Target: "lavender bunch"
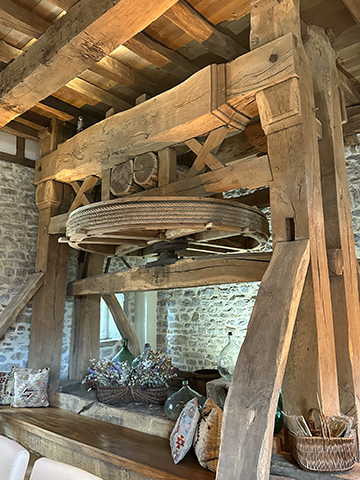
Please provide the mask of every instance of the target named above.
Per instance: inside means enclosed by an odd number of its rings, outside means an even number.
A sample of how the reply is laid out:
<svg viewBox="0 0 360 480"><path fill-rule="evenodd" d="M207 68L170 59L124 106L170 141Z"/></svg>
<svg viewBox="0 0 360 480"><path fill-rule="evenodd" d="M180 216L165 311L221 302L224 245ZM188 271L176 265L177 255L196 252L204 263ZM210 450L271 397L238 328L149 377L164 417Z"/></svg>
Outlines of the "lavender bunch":
<svg viewBox="0 0 360 480"><path fill-rule="evenodd" d="M85 377L82 383L87 383L93 386L97 385L105 387L116 386L123 386L128 385L128 380L131 370L127 362L117 363L113 363L108 359L104 359L96 362L96 360L91 360L91 368L88 368L88 373Z"/></svg>
<svg viewBox="0 0 360 480"><path fill-rule="evenodd" d="M153 352L151 349L144 360L140 362L138 368L131 371L130 377L129 381L130 381L129 385L156 387L154 386L164 385L168 386L168 381L176 376L175 370L172 364L172 360L168 355L161 352Z"/></svg>

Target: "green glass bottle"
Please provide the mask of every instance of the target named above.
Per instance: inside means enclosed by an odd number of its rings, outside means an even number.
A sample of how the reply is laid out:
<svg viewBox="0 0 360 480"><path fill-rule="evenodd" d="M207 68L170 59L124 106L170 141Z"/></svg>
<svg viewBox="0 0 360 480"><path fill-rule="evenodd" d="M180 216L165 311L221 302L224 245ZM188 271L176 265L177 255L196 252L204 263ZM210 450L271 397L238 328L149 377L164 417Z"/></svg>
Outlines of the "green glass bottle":
<svg viewBox="0 0 360 480"><path fill-rule="evenodd" d="M134 360L134 356L130 351L127 346L128 344L128 339L124 337L123 342L123 346L121 350L113 357L112 362L115 363L128 362L128 363L131 368L132 361Z"/></svg>

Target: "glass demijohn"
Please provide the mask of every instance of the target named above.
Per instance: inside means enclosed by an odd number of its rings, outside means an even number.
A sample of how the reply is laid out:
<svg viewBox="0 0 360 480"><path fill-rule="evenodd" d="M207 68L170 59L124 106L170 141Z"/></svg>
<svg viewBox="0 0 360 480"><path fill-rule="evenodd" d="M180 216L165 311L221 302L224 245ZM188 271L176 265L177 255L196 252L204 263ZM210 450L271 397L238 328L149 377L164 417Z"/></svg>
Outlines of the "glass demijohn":
<svg viewBox="0 0 360 480"><path fill-rule="evenodd" d="M217 366L218 370L221 375L227 382L231 382L240 349L240 346L235 343L232 332L228 332L228 343L221 351L218 358L218 362Z"/></svg>
<svg viewBox="0 0 360 480"><path fill-rule="evenodd" d="M147 357L151 348L151 347L150 343L145 343L143 353L141 354L133 360L131 365L133 369L134 369L138 368L139 364L144 361Z"/></svg>
<svg viewBox="0 0 360 480"><path fill-rule="evenodd" d="M187 379L182 382L182 388L178 391L174 393L166 400L165 405L165 412L168 417L173 420L177 420L182 410L186 403L194 398L196 398L198 401L199 408L202 409L205 402L206 398L202 395L189 387Z"/></svg>
<svg viewBox="0 0 360 480"><path fill-rule="evenodd" d="M123 348L113 357L112 362L115 363L128 362L130 368L134 359L134 355L132 354L128 348L128 339L124 337L123 342Z"/></svg>

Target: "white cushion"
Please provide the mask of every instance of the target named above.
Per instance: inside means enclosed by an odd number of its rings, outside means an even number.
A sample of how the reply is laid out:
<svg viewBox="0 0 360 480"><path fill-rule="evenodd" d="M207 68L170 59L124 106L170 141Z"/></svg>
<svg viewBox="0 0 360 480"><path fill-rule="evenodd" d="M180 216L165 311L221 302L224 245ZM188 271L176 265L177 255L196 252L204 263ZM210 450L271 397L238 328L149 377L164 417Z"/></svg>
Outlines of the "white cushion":
<svg viewBox="0 0 360 480"><path fill-rule="evenodd" d="M29 460L29 452L23 447L15 441L9 439L3 436L0 436L0 480L22 480L24 479Z"/></svg>
<svg viewBox="0 0 360 480"><path fill-rule="evenodd" d="M35 463L29 480L98 480L102 480L101 478L93 475L92 474L78 468L59 462L55 461L45 458L39 458Z"/></svg>

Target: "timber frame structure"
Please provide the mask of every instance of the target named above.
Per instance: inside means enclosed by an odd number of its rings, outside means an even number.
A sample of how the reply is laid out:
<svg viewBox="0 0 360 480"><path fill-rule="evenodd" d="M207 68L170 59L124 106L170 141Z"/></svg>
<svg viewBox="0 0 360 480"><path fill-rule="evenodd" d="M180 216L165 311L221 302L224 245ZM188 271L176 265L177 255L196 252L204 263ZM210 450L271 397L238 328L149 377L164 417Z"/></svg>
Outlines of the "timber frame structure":
<svg viewBox="0 0 360 480"><path fill-rule="evenodd" d="M312 23L308 13L307 24L300 17L300 0L254 0L243 2L251 16L250 51L213 26L184 0L99 0L93 1L49 0L68 12L48 29L30 17L38 39L23 53L14 47L0 45L1 58L15 58L0 74L0 123L7 132L40 116L33 107L57 109L62 101L49 96L63 87L84 93L84 79L78 78L87 68L98 74L113 71L112 51L122 44L158 65L162 54L163 64L180 81L166 90L141 74L132 72L134 85L154 96L140 98L135 107L113 95L113 111L98 123L94 109L85 119L91 126L67 139L69 125L54 116L39 134L41 157L35 164L36 201L40 214L36 272L44 272L35 289L28 366L33 367L51 366L51 388L58 389L65 294L76 295L70 379L81 380L89 359L99 356L99 304L101 296L106 300L124 337L128 335L133 352L140 348L113 294L117 292L149 290L260 280L261 284L225 406L222 440L217 480L267 480L269 476L273 422L281 386L284 393L285 409L295 414L304 414L320 400L325 413L350 412L360 420L360 315L357 262L353 235L343 139L359 131L360 81L337 62L332 32ZM128 170L129 162L151 153L158 157L157 178L140 189L131 181L122 182L122 193L134 197L210 197L239 187L262 190L235 199L248 205L271 208L273 253L249 253L191 258L167 266L141 267L113 274L103 272L104 255L115 253L122 256L132 251L126 241L119 241L116 247L97 243L79 266L78 279L66 287L66 277L69 246L66 242L66 223L72 211L95 200L110 203L118 186L113 178ZM167 47L155 43L141 31L162 16L187 32L228 63L197 66ZM359 30L360 10L356 0L343 0L349 11L338 0L349 16L350 11L357 23L350 28ZM180 156L187 166L186 176L179 179L177 172ZM74 119L81 110L74 107L65 119ZM101 95L87 85L87 96ZM244 146L245 132L253 142ZM103 89L102 101L108 101Z"/></svg>

